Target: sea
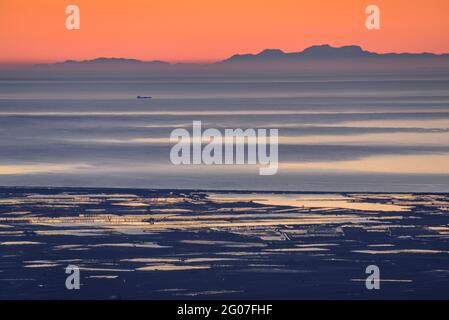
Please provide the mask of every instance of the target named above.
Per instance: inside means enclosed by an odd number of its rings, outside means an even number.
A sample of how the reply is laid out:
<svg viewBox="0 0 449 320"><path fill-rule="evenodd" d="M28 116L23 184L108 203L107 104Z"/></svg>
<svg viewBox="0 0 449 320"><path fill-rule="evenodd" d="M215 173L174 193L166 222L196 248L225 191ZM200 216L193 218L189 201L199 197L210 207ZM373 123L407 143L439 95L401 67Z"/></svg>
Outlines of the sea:
<svg viewBox="0 0 449 320"><path fill-rule="evenodd" d="M344 75L328 74L289 76L241 76L189 75L160 77L154 76L73 76L69 73L54 76L0 73L0 186L88 187L123 187L169 189L294 191L433 192L449 192L449 74L396 74ZM276 175L259 175L259 165L174 165L170 160L170 151L173 145L169 138L173 129L182 128L191 131L193 121L201 121L203 128L279 129L279 168ZM149 99L136 99L138 95L153 97Z"/></svg>

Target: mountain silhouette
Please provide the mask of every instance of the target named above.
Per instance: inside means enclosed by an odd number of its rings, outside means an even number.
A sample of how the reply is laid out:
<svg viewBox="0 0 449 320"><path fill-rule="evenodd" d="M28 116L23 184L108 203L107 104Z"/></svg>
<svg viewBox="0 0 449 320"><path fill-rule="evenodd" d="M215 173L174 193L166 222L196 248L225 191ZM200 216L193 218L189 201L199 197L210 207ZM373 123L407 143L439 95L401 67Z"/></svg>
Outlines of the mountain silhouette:
<svg viewBox="0 0 449 320"><path fill-rule="evenodd" d="M211 65L217 65L235 63L272 62L295 62L315 60L320 60L363 59L367 58L372 59L408 59L412 58L421 59L436 58L449 59L449 54L417 53L377 53L363 50L360 46L353 45L340 47L334 47L327 44L323 45L317 45L309 47L300 52L285 52L279 49L266 49L256 54L236 54L227 59L213 63ZM186 64L182 63L172 64L168 62L156 60L152 61L145 61L136 59L118 58L109 58L102 57L94 59L81 61L69 60L51 65L76 66L110 66L114 65L133 66L146 66L163 67L172 65L179 66L197 66L201 64ZM49 65L39 65L43 67Z"/></svg>
<svg viewBox="0 0 449 320"><path fill-rule="evenodd" d="M80 61L72 60L67 60L58 64L69 65L99 65L116 64L137 65L148 64L161 66L162 65L169 65L169 63L167 62L155 60L153 61L144 61L136 59L118 58L109 58L102 57L91 60L84 60Z"/></svg>
<svg viewBox="0 0 449 320"><path fill-rule="evenodd" d="M286 53L281 50L273 49L264 50L257 54L236 54L220 63L251 62L267 62L272 61L285 62L289 62L309 60L315 60L350 59L377 58L449 58L449 54L443 54L441 55L429 53L390 53L382 54L363 50L360 46L350 45L352 46L334 47L326 44L324 45L318 45L309 47L300 52L296 52Z"/></svg>

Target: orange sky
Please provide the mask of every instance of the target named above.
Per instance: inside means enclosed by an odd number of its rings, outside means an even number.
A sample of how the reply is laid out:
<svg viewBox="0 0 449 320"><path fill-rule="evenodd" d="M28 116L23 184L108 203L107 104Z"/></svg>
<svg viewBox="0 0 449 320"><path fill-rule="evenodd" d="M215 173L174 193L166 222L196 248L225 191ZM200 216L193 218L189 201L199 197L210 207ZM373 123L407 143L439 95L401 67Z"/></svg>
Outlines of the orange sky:
<svg viewBox="0 0 449 320"><path fill-rule="evenodd" d="M449 52L449 0L244 0L32 0L0 0L0 63L54 62L69 59L88 59L101 56L137 58L147 60L158 59L170 61L211 61L225 58L235 53L254 53L266 48L279 48L285 51L299 51L310 45L327 43L337 46L356 43L368 50L380 52ZM381 31L370 31L365 28L365 6L375 4L381 8ZM69 31L65 28L65 7L70 4L79 5L81 13L81 30Z"/></svg>

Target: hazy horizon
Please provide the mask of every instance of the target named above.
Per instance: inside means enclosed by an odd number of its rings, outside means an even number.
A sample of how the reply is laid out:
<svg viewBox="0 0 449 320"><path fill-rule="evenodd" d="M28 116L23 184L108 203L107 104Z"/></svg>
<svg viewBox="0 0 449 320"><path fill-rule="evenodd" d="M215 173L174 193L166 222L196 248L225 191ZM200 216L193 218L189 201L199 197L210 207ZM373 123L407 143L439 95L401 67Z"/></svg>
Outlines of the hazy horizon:
<svg viewBox="0 0 449 320"><path fill-rule="evenodd" d="M380 52L365 50L361 45L355 44L350 44L335 46L328 43L323 43L319 44L313 44L306 46L299 50L293 51L287 51L280 48L272 48L268 47L250 52L242 52L237 50L234 54L217 59L205 60L198 59L186 60L172 60L154 59L150 58L146 59L138 59L132 56L115 56L106 54L102 54L88 58L79 60L68 57L62 60L41 61L15 62L0 61L0 65L6 66L10 65L17 66L30 66L44 64L54 65L55 64L61 64L67 62L83 62L92 61L100 59L112 59L135 60L141 62L164 62L172 65L181 64L186 64L209 65L225 61L235 56L242 55L258 55L268 51L275 50L287 54L303 53L304 50L316 47L328 46L332 48L359 47L366 52L375 53L379 55L392 54L411 54L415 55L430 54L437 56L449 55L449 51L445 52L432 52L424 49L413 52L409 51L388 51Z"/></svg>

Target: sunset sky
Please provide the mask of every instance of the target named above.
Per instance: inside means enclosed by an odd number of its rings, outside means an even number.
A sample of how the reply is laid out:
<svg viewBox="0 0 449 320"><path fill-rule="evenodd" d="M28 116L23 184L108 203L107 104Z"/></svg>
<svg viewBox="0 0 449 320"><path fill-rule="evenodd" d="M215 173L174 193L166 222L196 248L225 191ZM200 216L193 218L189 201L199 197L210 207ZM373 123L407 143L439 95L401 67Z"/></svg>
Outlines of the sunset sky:
<svg viewBox="0 0 449 320"><path fill-rule="evenodd" d="M101 56L134 58L146 60L156 59L177 62L206 62L222 59L236 53L255 53L267 48L279 48L285 51L299 51L311 45L327 43L336 46L352 44L360 45L365 49L378 52L420 52L425 51L437 53L449 52L449 0L443 0L263 0L96 0L0 0L0 63L19 63L52 62L70 59L89 59ZM377 31L365 29L365 7L371 4L377 4L381 10L381 30ZM81 29L69 31L65 27L65 7L71 4L79 5L81 13Z"/></svg>

